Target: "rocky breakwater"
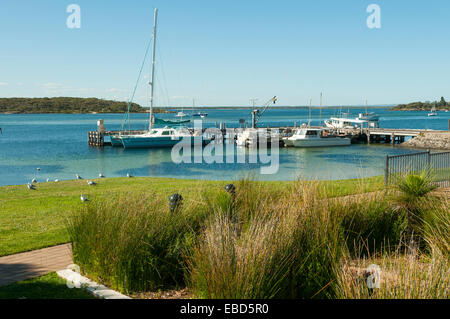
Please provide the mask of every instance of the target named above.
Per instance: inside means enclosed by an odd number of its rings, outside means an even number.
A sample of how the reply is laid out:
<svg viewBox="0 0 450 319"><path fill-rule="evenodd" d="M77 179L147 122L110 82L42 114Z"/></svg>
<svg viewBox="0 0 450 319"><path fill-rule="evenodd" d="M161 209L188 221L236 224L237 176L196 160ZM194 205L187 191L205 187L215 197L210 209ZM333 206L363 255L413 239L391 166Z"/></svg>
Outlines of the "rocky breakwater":
<svg viewBox="0 0 450 319"><path fill-rule="evenodd" d="M450 150L450 131L448 132L426 132L422 133L418 136L407 141L401 144L402 146L409 147L417 148L432 149L446 150Z"/></svg>

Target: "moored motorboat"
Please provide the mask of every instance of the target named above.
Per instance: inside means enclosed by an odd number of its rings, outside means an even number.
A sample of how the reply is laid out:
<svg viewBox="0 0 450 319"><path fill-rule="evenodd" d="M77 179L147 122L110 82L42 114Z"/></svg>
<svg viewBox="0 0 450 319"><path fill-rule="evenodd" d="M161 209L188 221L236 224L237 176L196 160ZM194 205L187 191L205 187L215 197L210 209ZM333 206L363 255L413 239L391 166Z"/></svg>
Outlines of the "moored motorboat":
<svg viewBox="0 0 450 319"><path fill-rule="evenodd" d="M200 117L202 118L207 117L208 114L203 112L199 112L192 115L195 117Z"/></svg>
<svg viewBox="0 0 450 319"><path fill-rule="evenodd" d="M174 116L179 117L184 117L189 116L187 114L182 111L179 112Z"/></svg>
<svg viewBox="0 0 450 319"><path fill-rule="evenodd" d="M278 132L269 131L265 128L248 128L243 131L237 134L236 139L236 145L238 146L253 147L251 146L266 147L271 147L272 141L276 139L276 143L279 145L280 140L280 136Z"/></svg>
<svg viewBox="0 0 450 319"><path fill-rule="evenodd" d="M318 147L341 146L347 146L351 144L350 138L329 135L327 130L322 128L299 128L294 132L293 136L289 137L283 139L286 146L301 147Z"/></svg>

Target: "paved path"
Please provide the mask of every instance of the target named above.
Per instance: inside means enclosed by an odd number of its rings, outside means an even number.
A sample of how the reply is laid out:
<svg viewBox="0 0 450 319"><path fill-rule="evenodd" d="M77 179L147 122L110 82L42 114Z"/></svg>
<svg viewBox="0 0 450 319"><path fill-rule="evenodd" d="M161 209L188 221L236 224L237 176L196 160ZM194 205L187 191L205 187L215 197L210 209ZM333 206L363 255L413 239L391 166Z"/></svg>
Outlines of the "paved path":
<svg viewBox="0 0 450 319"><path fill-rule="evenodd" d="M70 243L56 246L8 256L0 257L0 286L8 285L15 282L24 280L44 275L50 272L57 271L65 268L72 263L72 252Z"/></svg>

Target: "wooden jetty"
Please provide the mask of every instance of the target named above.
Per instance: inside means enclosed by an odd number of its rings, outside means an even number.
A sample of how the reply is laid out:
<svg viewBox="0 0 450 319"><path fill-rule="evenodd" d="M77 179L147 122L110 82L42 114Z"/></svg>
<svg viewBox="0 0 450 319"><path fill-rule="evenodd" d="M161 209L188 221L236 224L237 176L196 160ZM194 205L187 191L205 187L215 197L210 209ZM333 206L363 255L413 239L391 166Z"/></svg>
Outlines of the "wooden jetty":
<svg viewBox="0 0 450 319"><path fill-rule="evenodd" d="M393 145L396 144L403 143L407 137L413 138L423 133L430 132L443 132L445 131L418 129L401 129L379 128L344 128L340 129L330 129L332 134L350 138L353 143L384 143ZM104 129L103 122L96 131L88 131L88 145L95 147L111 146L111 142L105 142L105 136L136 134L143 134L146 130L139 130L121 131L117 130L109 131ZM222 133L222 142L228 141L231 142L239 132L241 132L246 128L226 128L222 126L214 128ZM274 129L278 131L281 136L291 136L295 130L299 128L295 126L287 126L285 127L267 127L263 129L271 130ZM228 138L233 135L234 135L232 139ZM208 128L203 128L203 133L206 129ZM312 127L316 129L320 127Z"/></svg>
<svg viewBox="0 0 450 319"><path fill-rule="evenodd" d="M378 143L382 141L392 144L399 143L403 143L406 137L415 137L424 132L430 132L430 130L412 129L391 129L374 128L370 129L364 129L366 134L367 142L369 144L374 142ZM438 132L437 130L432 132Z"/></svg>

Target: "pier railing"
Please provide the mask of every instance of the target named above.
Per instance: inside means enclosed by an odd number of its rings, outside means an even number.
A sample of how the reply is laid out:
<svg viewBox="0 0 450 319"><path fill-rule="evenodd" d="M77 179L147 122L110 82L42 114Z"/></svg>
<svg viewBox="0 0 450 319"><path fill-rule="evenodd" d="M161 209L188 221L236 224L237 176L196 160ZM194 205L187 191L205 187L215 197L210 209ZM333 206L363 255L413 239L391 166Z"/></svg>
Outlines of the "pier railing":
<svg viewBox="0 0 450 319"><path fill-rule="evenodd" d="M446 152L432 153L429 151L408 154L389 156L386 157L385 177L385 185L398 185L408 174L419 174L426 173L432 183L440 187L450 187L450 152Z"/></svg>

